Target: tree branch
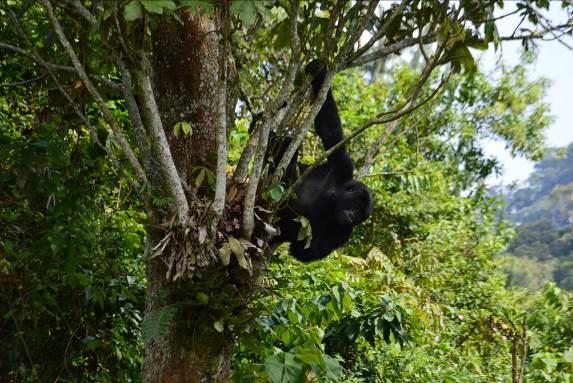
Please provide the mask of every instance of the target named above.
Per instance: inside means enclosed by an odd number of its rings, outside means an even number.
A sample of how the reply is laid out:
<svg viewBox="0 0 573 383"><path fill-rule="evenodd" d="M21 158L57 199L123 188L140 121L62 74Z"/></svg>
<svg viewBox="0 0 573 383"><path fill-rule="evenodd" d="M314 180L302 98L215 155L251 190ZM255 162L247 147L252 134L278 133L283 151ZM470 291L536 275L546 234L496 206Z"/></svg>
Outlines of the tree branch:
<svg viewBox="0 0 573 383"><path fill-rule="evenodd" d="M377 118L371 120L356 130L325 152L315 162L315 163L308 167L301 175L289 188L285 196L286 199L309 173L317 167L334 152L369 128L376 125L389 123L398 120L403 116L411 113L425 104L433 98L447 81L449 79L449 75L440 85L436 90L431 93L428 97L419 103L408 108L400 107L392 111L379 114ZM431 72L429 64L415 86L410 97L408 99L406 105L414 98L416 97L422 86L429 76ZM435 55L433 59L434 63L434 67L439 60L439 55ZM389 114L393 116L386 118L382 118L380 117ZM447 40L441 46L445 47Z"/></svg>
<svg viewBox="0 0 573 383"><path fill-rule="evenodd" d="M115 157L114 153L110 151L107 147L100 142L95 128L81 110L79 106L72 99L62 86L54 72L54 65L46 62L37 52L33 43L32 43L24 32L20 24L17 16L9 9L7 9L7 13L12 21L17 33L26 43L33 52L27 52L20 48L14 46L10 46L10 49L19 53L23 51L23 54L44 67L54 82L58 90L73 108L76 114L89 129L91 138L108 156L118 170L123 173L124 176L133 188L137 190L141 187L136 180L132 179L131 175L128 174ZM147 204L147 198L145 195L144 200Z"/></svg>
<svg viewBox="0 0 573 383"><path fill-rule="evenodd" d="M365 45L352 54L352 56L349 61L351 61L361 56L369 50L376 42L382 38L386 31L389 25L393 22L395 18L402 14L407 5L409 0L403 0L394 10L390 16L377 32L377 33L373 35Z"/></svg>
<svg viewBox="0 0 573 383"><path fill-rule="evenodd" d="M366 153L363 158L363 164L358 170L356 175L356 179L360 180L368 174L370 168L373 164L375 157L380 151L381 148L386 141L389 136L395 129L399 121L400 120L395 120L390 123L388 127L376 140L373 144L369 146ZM410 102L406 104L406 108L410 108L411 104Z"/></svg>
<svg viewBox="0 0 573 383"><path fill-rule="evenodd" d="M366 15L361 19L359 24L345 43L341 50L341 57L345 58L347 54L354 46L359 40L363 33L368 23L372 18L379 3L379 0L374 1L369 1ZM357 4L361 4L361 2L357 2Z"/></svg>
<svg viewBox="0 0 573 383"><path fill-rule="evenodd" d="M310 111L305 118L301 127L286 150L283 156L279 162L273 176L273 180L279 179L292 159L296 151L300 146L306 134L309 130L316 116L319 112L323 105L334 76L334 71L330 70L326 72L324 81L313 103Z"/></svg>
<svg viewBox="0 0 573 383"><path fill-rule="evenodd" d="M46 68L68 72L78 73L74 67L50 63L44 60L40 62L36 59L36 55L32 54L25 50L15 45L8 43L4 42L0 42L0 48L12 51L20 54L37 63ZM121 91L122 89L121 85L103 77L89 73L89 77L96 81L101 83L107 87L115 91Z"/></svg>
<svg viewBox="0 0 573 383"><path fill-rule="evenodd" d="M373 174L367 174L363 177L374 177L386 175L399 175L413 172L417 168L419 163L420 149L420 144L419 131L416 124L413 125L416 131L416 157L415 164L412 168L404 170L399 171L381 172ZM399 137L403 135L401 132L396 139L391 142L390 147L391 147L397 142ZM361 177L355 177L359 179ZM386 138L388 136L383 136Z"/></svg>
<svg viewBox="0 0 573 383"><path fill-rule="evenodd" d="M97 26L97 20L95 16L91 14L88 9L84 7L80 0L62 0L66 3L69 4L74 7L74 10L88 22L92 27Z"/></svg>
<svg viewBox="0 0 573 383"><path fill-rule="evenodd" d="M186 221L189 211L189 207L179 175L176 168L162 123L158 107L156 103L150 79L148 74L149 68L149 63L143 52L141 54L144 69L133 69L133 74L138 92L138 96L140 103L143 121L151 135L154 149L154 153L159 163L160 169L167 186L167 190L169 194L175 201L176 214L180 225L184 225Z"/></svg>
<svg viewBox="0 0 573 383"><path fill-rule="evenodd" d="M217 155L215 195L211 207L211 211L214 216L211 223L211 232L214 233L219 220L223 213L225 201L226 187L227 146L227 81L227 67L228 37L230 26L229 1L223 0L218 8L218 18L219 23L218 28L221 31L219 45L219 90L217 140Z"/></svg>
<svg viewBox="0 0 573 383"><path fill-rule="evenodd" d="M392 44L382 47L374 52L350 60L343 64L340 69L342 70L362 65L385 57L391 54L397 53L404 49L415 45L419 43L420 38L410 38L408 39L404 39ZM428 44L434 42L436 38L435 34L429 33L421 38L421 42L424 44Z"/></svg>
<svg viewBox="0 0 573 383"><path fill-rule="evenodd" d="M410 109L420 92L423 85L427 80L439 62L439 58L446 46L447 40L438 47L434 55L430 58L426 58L426 65L422 74L413 89L406 103L396 111L398 112L405 110ZM357 178L360 179L366 175L374 160L387 138L394 130L398 123L398 120L395 120L390 123L388 127L372 146L370 146L364 157L364 163L357 173ZM449 78L449 75L448 78L442 81L433 94L432 97L439 91Z"/></svg>
<svg viewBox="0 0 573 383"><path fill-rule="evenodd" d="M142 167L122 132L111 112L100 94L92 83L79 60L73 48L66 37L62 28L54 13L53 8L49 0L41 0L46 10L61 44L64 48L71 60L75 69L82 80L88 91L92 96L102 111L104 118L111 128L114 135L138 178L143 182L148 182Z"/></svg>
<svg viewBox="0 0 573 383"><path fill-rule="evenodd" d="M23 85L28 84L39 81L47 77L47 73L42 75L31 79L19 81L11 83L0 83L0 87L14 87Z"/></svg>
<svg viewBox="0 0 573 383"><path fill-rule="evenodd" d="M254 207L256 196L257 187L262 173L266 151L268 144L268 139L271 126L277 126L282 115L280 110L292 90L298 69L301 49L298 33L298 17L300 9L298 0L293 0L292 6L290 30L291 44L291 54L287 74L282 87L279 93L269 109L267 109L263 115L263 124L260 129L255 157L247 191L245 196L242 223L242 236L246 239L250 239L254 228Z"/></svg>
<svg viewBox="0 0 573 383"><path fill-rule="evenodd" d="M248 166L255 152L257 146L258 140L258 129L255 130L250 136L242 152L234 173L233 176L233 181L237 184L241 184L246 181Z"/></svg>
<svg viewBox="0 0 573 383"><path fill-rule="evenodd" d="M334 28L334 25L337 19L344 9L344 5L345 1L340 0L335 3L334 7L331 12L329 23L327 30L329 33L326 34L325 39L325 52L332 52L332 43L333 41L331 32ZM335 37L335 41L339 41Z"/></svg>
<svg viewBox="0 0 573 383"><path fill-rule="evenodd" d="M136 138L143 160L143 164L145 171L149 173L151 165L151 150L149 141L141 117L140 111L136 100L132 92L132 82L131 75L126 65L119 56L117 60L122 77L122 90L131 123L134 130Z"/></svg>

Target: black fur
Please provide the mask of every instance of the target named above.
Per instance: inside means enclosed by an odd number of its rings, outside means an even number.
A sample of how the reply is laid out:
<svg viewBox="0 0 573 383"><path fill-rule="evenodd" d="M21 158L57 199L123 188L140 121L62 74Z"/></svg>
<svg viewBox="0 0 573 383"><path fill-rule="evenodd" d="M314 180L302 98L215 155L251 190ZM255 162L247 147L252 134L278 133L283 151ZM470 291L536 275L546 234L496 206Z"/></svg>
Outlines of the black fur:
<svg viewBox="0 0 573 383"><path fill-rule="evenodd" d="M344 145L328 157L327 162L314 169L296 189L296 197L289 200L278 212L280 235L274 239L273 244L277 245L283 242L290 242L290 253L300 261L307 262L322 259L347 242L351 236L353 228L368 218L373 208L372 196L369 190L364 184L353 179L353 164ZM343 139L343 132L336 104L330 88L326 99L315 120L315 129L326 151ZM307 73L314 76L312 86L315 97L323 84L325 73L318 62L314 61L306 69ZM301 226L296 220L298 216L305 216L311 224L312 238L309 248L305 248L307 240L296 240ZM289 165L289 169L296 169L297 166L303 172L309 165L297 164L298 151ZM287 177L292 171L287 170Z"/></svg>

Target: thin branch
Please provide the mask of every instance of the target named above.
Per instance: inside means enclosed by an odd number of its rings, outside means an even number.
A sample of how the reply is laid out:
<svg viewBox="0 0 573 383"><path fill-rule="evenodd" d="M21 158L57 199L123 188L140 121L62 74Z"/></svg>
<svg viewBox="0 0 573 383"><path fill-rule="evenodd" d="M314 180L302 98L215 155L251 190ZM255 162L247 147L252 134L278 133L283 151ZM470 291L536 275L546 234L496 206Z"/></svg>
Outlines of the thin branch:
<svg viewBox="0 0 573 383"><path fill-rule="evenodd" d="M359 181L361 178L369 176L368 173L369 169L372 165L376 155L380 152L381 147L383 146L387 139L390 135L396 128L398 124L399 120L395 120L389 124L388 128L377 138L373 145L369 146L365 155L363 159L363 165L358 169L356 177ZM410 107L412 103L407 103L406 108Z"/></svg>
<svg viewBox="0 0 573 383"><path fill-rule="evenodd" d="M335 72L330 70L326 72L323 84L316 97L310 111L306 116L299 130L286 150L283 156L279 162L273 175L273 179L279 179L292 159L296 151L300 146L305 136L310 129L311 126L324 103Z"/></svg>
<svg viewBox="0 0 573 383"><path fill-rule="evenodd" d="M247 175L248 166L255 152L257 146L259 133L259 129L255 129L255 130L250 136L245 147L242 152L234 173L233 176L233 181L237 184L242 184L246 181Z"/></svg>
<svg viewBox="0 0 573 383"><path fill-rule="evenodd" d="M504 36L500 37L501 42L502 41L524 40L543 39L547 33L550 33L554 31L561 30L564 28L573 28L573 20L570 20L566 23L554 26L550 26L546 28L539 31L528 34L521 34L518 36L511 35L509 36Z"/></svg>
<svg viewBox="0 0 573 383"><path fill-rule="evenodd" d="M421 26L419 30L419 34L418 41L419 49L421 53L424 58L426 65L428 64L430 60L425 50L424 45L422 42L422 28Z"/></svg>
<svg viewBox="0 0 573 383"><path fill-rule="evenodd" d="M30 7L36 3L36 0L28 0L17 12L17 13L16 17L19 18L25 14L29 9Z"/></svg>
<svg viewBox="0 0 573 383"><path fill-rule="evenodd" d="M408 130L408 129L405 130L397 134L393 140L387 145L387 148L391 148L395 146L398 141ZM362 176L362 178L365 177L375 176L378 174L371 174L373 175L366 174ZM380 153L378 152L374 154L376 156ZM357 177L355 177L359 179L361 178ZM383 136L386 138L388 137ZM384 174L379 174L382 175Z"/></svg>
<svg viewBox="0 0 573 383"><path fill-rule="evenodd" d="M394 21L395 18L402 14L407 5L409 0L403 0L394 10L388 19L384 23L378 31L369 40L365 45L352 54L352 57L347 61L351 61L361 56L369 50L374 44L374 43L382 38L390 24Z"/></svg>
<svg viewBox="0 0 573 383"><path fill-rule="evenodd" d="M247 142L242 152L233 175L233 181L237 184L243 184L247 178L248 166L255 152L258 140L258 131L255 126L255 129L249 133L251 133ZM246 107L250 114L252 119L254 120L256 114L253 109L250 101L247 95L239 85L239 91L241 100L245 103Z"/></svg>
<svg viewBox="0 0 573 383"><path fill-rule="evenodd" d="M49 0L41 0L46 10L61 44L64 48L71 60L79 76L82 80L88 91L97 103L103 114L104 118L111 128L115 137L140 181L148 182L144 171L135 154L129 145L112 113L107 106L104 100L90 80L74 50L67 38L59 22L56 17L52 6Z"/></svg>
<svg viewBox="0 0 573 383"><path fill-rule="evenodd" d="M217 155L215 195L211 207L211 211L214 216L211 223L211 232L214 233L224 209L226 189L227 142L227 86L227 65L228 43L230 25L229 6L229 1L223 0L218 8L218 12L219 29L221 33L219 45L219 90L217 140Z"/></svg>
<svg viewBox="0 0 573 383"><path fill-rule="evenodd" d="M28 84L39 81L47 77L47 74L43 74L43 75L36 77L32 79L25 80L11 83L6 83L0 84L0 87L14 87L23 85Z"/></svg>
<svg viewBox="0 0 573 383"><path fill-rule="evenodd" d="M132 82L131 75L124 61L118 56L117 61L122 77L123 94L131 123L135 133L136 140L142 156L144 169L148 172L150 171L151 163L151 150L149 141L142 120L138 105L132 91Z"/></svg>
<svg viewBox="0 0 573 383"><path fill-rule="evenodd" d="M136 84L138 97L140 101L143 122L151 134L154 150L153 152L157 159L170 196L175 200L175 213L178 216L180 225L185 225L189 211L189 207L179 175L176 168L162 123L158 107L156 103L150 79L148 73L150 64L142 51L141 55L144 68L143 70L134 68L132 73Z"/></svg>
<svg viewBox="0 0 573 383"><path fill-rule="evenodd" d="M78 73L74 67L56 64L51 63L44 60L40 63L36 58L36 56L21 48L15 45L5 42L0 42L0 48L12 51L18 53L39 64L47 68L68 72ZM89 77L95 81L99 82L106 86L115 91L121 91L122 88L120 84L117 83L103 77L94 74L90 74Z"/></svg>
<svg viewBox="0 0 573 383"><path fill-rule="evenodd" d="M519 8L515 10L507 13L507 14L502 15L488 19L483 20L482 23L491 22L497 21L508 17L513 15L521 11Z"/></svg>
<svg viewBox="0 0 573 383"><path fill-rule="evenodd" d="M533 7L529 7L536 13L540 20L539 22L548 32L555 37L551 40L556 40L569 50L573 50L573 47L572 47L568 44L561 38L565 33L558 35L557 34L553 28L550 21L538 10Z"/></svg>
<svg viewBox="0 0 573 383"><path fill-rule="evenodd" d="M281 89L275 100L265 112L263 116L263 124L260 129L257 147L250 179L245 197L241 230L242 236L246 239L250 239L254 228L254 207L258 185L263 169L265 155L268 143L269 134L271 126L277 126L280 118L282 118L281 108L286 101L293 87L299 65L300 54L301 48L298 33L298 19L300 8L298 0L293 0L292 6L290 30L291 44L291 52L288 70Z"/></svg>
<svg viewBox="0 0 573 383"><path fill-rule="evenodd" d="M516 33L519 28L525 20L527 18L527 14L524 14L521 19L519 23L518 23L514 29L513 33L512 31L511 37L515 36Z"/></svg>
<svg viewBox="0 0 573 383"><path fill-rule="evenodd" d="M325 51L330 52L332 51L332 41L333 43L332 35L330 32L334 29L334 25L337 19L343 10L344 8L345 1L340 0L335 3L333 10L330 13L329 25L326 30L329 31L325 37ZM339 41L335 37L335 41Z"/></svg>
<svg viewBox="0 0 573 383"><path fill-rule="evenodd" d="M265 123L258 131L258 142L255 154L255 157L247 190L244 201L242 224L241 228L243 238L248 239L251 237L254 229L254 208L258 183L262 172L270 128L272 120Z"/></svg>
<svg viewBox="0 0 573 383"><path fill-rule="evenodd" d="M392 44L382 47L374 52L349 60L341 66L341 70L365 64L385 57L389 55L397 53L404 49L415 45L419 43L420 38L407 38L409 39L404 39ZM436 39L436 34L430 33L421 38L421 42L425 44L433 43Z"/></svg>
<svg viewBox="0 0 573 383"><path fill-rule="evenodd" d="M288 192L284 194L286 196L290 195L295 188L301 183L304 178L325 160L334 152L359 135L372 126L389 123L399 119L403 116L411 113L431 100L438 92L443 84L442 84L425 99L419 103L407 109L402 108L402 107L392 112L393 116L384 119L380 118L373 119L362 126L340 141L328 150L323 153L323 155L318 158L313 165L309 166L294 183L290 186ZM428 77L423 75L414 89L413 93L414 95L421 86L421 80ZM443 82L444 84L447 80Z"/></svg>
<svg viewBox="0 0 573 383"><path fill-rule="evenodd" d="M114 2L113 7L114 20L118 35L121 47L123 51L126 55L130 56L132 51L130 50L124 37L123 29L118 14L118 3Z"/></svg>
<svg viewBox="0 0 573 383"><path fill-rule="evenodd" d="M73 6L75 11L81 16L93 27L97 25L97 20L95 16L86 8L84 6L81 2L80 0L63 0L64 2Z"/></svg>
<svg viewBox="0 0 573 383"><path fill-rule="evenodd" d="M389 175L400 175L414 172L417 168L419 164L420 150L420 144L419 131L416 123L414 126L416 133L416 153L415 164L412 168L400 171L382 172L371 174L367 174L363 177L373 177ZM393 141L396 142L397 140Z"/></svg>
<svg viewBox="0 0 573 383"><path fill-rule="evenodd" d="M345 43L341 50L341 57L346 57L347 54L354 46L359 40L368 24L371 20L379 3L379 0L373 1L371 0L368 4L366 15L360 20L360 23L352 33L349 39ZM361 4L361 1L356 3Z"/></svg>

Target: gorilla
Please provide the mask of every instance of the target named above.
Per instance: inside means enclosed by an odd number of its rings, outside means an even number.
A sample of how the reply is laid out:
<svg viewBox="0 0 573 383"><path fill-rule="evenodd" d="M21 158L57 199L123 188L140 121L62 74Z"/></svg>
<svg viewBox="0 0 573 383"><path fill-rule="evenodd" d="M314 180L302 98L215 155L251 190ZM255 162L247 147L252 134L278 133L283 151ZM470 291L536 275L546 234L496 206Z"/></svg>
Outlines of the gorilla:
<svg viewBox="0 0 573 383"><path fill-rule="evenodd" d="M303 263L322 259L338 248L344 245L350 238L354 227L367 219L373 210L373 201L370 191L364 184L353 179L353 163L344 145L328 156L327 162L312 170L295 190L296 195L290 198L278 211L280 233L270 244L275 247L284 242L290 242L290 254ZM343 139L343 132L337 107L330 88L325 101L315 119L314 124L316 132L323 144L326 151ZM312 85L313 93L315 98L323 83L326 72L323 65L315 60L306 67L306 74L313 76ZM298 149L287 169L285 178L293 180L297 167L301 173L310 165L297 163ZM306 238L298 239L301 226L299 216L304 217L310 222L312 237L309 245ZM283 153L290 140L281 144Z"/></svg>

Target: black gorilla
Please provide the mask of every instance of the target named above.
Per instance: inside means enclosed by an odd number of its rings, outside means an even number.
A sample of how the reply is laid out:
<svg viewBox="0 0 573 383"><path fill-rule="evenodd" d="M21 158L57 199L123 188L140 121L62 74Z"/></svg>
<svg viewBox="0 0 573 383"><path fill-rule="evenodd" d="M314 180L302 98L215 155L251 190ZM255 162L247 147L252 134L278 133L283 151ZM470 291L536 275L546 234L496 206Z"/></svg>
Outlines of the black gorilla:
<svg viewBox="0 0 573 383"><path fill-rule="evenodd" d="M284 242L290 242L290 253L300 261L307 262L322 259L347 242L352 234L353 227L365 221L372 212L373 204L371 193L364 184L353 179L353 164L344 145L328 157L327 162L314 169L295 190L297 196L291 199L278 211L280 234L272 241L275 246ZM315 119L315 129L326 151L343 139L343 133L337 107L330 88L324 103ZM320 70L321 64L315 60L307 67L306 72L314 77L312 84L313 93L316 96L324 81L325 70ZM312 240L306 249L307 239L297 240L301 224L296 220L299 215L307 218L310 223L312 231ZM292 178L293 169L299 168L301 172L309 166L304 164L297 164L297 152L287 170L287 178Z"/></svg>

